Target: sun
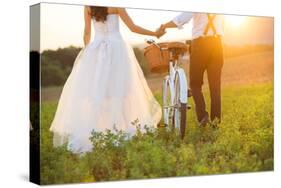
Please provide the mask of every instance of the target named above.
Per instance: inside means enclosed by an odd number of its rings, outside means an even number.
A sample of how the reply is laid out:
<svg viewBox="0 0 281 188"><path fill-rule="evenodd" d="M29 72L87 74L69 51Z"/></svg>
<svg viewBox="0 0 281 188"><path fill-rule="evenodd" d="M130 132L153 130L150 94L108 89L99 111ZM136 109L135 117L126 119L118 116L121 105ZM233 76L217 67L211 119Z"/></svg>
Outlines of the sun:
<svg viewBox="0 0 281 188"><path fill-rule="evenodd" d="M237 27L241 26L244 22L245 21L245 17L243 16L238 16L228 15L226 19L224 20L228 23L227 24L233 27Z"/></svg>

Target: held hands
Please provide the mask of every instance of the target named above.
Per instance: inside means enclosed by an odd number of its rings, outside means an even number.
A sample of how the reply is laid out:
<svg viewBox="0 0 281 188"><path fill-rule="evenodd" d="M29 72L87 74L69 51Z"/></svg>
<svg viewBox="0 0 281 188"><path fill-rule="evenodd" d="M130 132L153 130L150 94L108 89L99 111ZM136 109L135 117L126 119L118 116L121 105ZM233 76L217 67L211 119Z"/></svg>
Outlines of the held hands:
<svg viewBox="0 0 281 188"><path fill-rule="evenodd" d="M155 36L158 38L162 37L166 32L165 30L165 26L163 25L161 25L155 32Z"/></svg>

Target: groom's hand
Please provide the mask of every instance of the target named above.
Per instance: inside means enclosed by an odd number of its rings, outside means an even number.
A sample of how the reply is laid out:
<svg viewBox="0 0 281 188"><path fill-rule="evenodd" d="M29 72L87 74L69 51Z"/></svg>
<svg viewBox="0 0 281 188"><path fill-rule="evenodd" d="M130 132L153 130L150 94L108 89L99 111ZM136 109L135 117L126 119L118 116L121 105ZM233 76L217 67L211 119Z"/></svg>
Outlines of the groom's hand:
<svg viewBox="0 0 281 188"><path fill-rule="evenodd" d="M156 31L157 35L157 38L160 38L161 37L166 33L164 25L161 25Z"/></svg>
<svg viewBox="0 0 281 188"><path fill-rule="evenodd" d="M159 28L160 29L164 31L166 30L165 25L163 24L161 24Z"/></svg>

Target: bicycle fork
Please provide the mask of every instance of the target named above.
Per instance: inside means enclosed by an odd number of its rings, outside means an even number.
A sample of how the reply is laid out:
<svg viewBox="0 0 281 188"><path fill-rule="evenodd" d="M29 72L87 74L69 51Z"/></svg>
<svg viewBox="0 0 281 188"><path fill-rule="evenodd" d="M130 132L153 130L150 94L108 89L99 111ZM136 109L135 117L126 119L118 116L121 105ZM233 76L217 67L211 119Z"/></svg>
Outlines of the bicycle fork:
<svg viewBox="0 0 281 188"><path fill-rule="evenodd" d="M162 91L163 97L163 101L166 102L168 97L169 97L170 104L164 103L163 104L164 124L167 125L169 124L169 118L172 118L170 117L174 115L170 113L174 112L173 111L174 106L175 88L174 82L175 74L175 69L172 61L170 61L169 64L169 75L166 76L163 81L163 93ZM166 95L169 93L171 95Z"/></svg>

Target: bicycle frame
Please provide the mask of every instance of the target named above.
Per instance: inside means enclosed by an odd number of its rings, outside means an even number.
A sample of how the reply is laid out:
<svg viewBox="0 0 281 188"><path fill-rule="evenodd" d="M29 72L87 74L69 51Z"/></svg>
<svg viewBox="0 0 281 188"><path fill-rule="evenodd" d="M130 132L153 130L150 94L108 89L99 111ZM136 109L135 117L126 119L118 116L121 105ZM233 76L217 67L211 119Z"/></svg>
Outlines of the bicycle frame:
<svg viewBox="0 0 281 188"><path fill-rule="evenodd" d="M179 76L180 82L180 102L183 103L187 103L188 97L187 98L188 94L187 95L188 88L187 79L184 70L178 66L178 60L175 60L175 62L171 61L169 63L169 78L171 82L169 83L174 83L175 77L177 75ZM173 90L174 90L174 86L173 85L173 89L171 88Z"/></svg>
<svg viewBox="0 0 281 188"><path fill-rule="evenodd" d="M185 72L183 69L178 66L178 60L172 61L173 60L169 61L169 74L165 76L162 87L163 103L163 112L164 124L167 125L169 124L169 117L174 115L169 113L173 113L173 109L179 109L180 107L175 99L176 92L175 85L175 80L177 75L177 79L179 79L180 88L179 97L180 103L184 103L187 104L188 102L188 92L187 94L188 89L188 85L186 77ZM170 103L166 105L167 98L170 97L169 99ZM170 96L167 96L168 91L170 94Z"/></svg>
<svg viewBox="0 0 281 188"><path fill-rule="evenodd" d="M165 125L174 124L179 125L179 122L180 118L177 118L177 114L178 116L180 112L184 105L184 108L188 107L188 84L185 72L182 68L179 67L178 55L177 53L176 58L173 53L174 52L172 49L170 52L169 50L169 55L170 59L168 69L168 75L166 75L163 81L162 88L163 113L164 123ZM170 49L162 48L154 41L152 40L146 40L147 43L150 44L154 45L160 49L161 51ZM175 122L171 123L170 122L171 118L172 119L179 121L176 123ZM185 120L186 116L185 116L183 121L185 122Z"/></svg>

